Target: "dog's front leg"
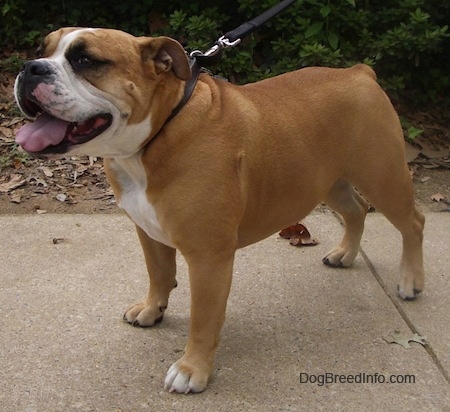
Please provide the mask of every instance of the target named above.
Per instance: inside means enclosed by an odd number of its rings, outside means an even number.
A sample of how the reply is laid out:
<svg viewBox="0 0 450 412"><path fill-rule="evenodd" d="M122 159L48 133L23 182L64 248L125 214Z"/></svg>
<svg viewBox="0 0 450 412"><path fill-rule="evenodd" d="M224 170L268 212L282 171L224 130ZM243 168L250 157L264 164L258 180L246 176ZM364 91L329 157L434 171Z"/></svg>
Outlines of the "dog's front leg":
<svg viewBox="0 0 450 412"><path fill-rule="evenodd" d="M189 270L191 294L191 313L188 343L183 356L170 367L165 380L165 389L181 393L200 392L205 389L212 372L215 353L218 345L221 331L225 317L226 304L231 284L234 257L234 253L217 255L212 257L197 255L195 257L185 256L189 266Z"/></svg>
<svg viewBox="0 0 450 412"><path fill-rule="evenodd" d="M140 227L136 226L137 231L144 253L150 281L150 285L148 295L146 300L136 304L127 310L123 319L134 326L148 327L156 324L162 320L164 312L167 307L170 291L177 285L176 278L176 250L158 242L150 238Z"/></svg>

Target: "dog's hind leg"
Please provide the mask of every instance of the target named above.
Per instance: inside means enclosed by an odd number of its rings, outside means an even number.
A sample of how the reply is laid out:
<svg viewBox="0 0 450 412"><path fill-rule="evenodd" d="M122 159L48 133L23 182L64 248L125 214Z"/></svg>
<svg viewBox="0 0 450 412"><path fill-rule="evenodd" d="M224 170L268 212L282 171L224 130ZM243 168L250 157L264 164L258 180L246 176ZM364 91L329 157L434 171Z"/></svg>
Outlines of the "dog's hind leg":
<svg viewBox="0 0 450 412"><path fill-rule="evenodd" d="M423 214L416 209L414 201L414 191L408 168L405 164L399 162L388 165L378 165L378 168L389 172L356 183L366 198L401 232L403 243L403 250L400 267L400 275L398 285L398 292L401 298L408 300L414 299L417 294L421 292L424 286L424 276L422 243L425 220Z"/></svg>
<svg viewBox="0 0 450 412"><path fill-rule="evenodd" d="M411 300L415 298L417 294L423 290L424 284L423 250L422 248L423 232L425 221L425 216L414 207L406 216L391 216L385 213L390 220L401 232L403 240L403 251L400 269L400 276L398 286L398 292L401 297L406 300Z"/></svg>
<svg viewBox="0 0 450 412"><path fill-rule="evenodd" d="M340 179L334 185L324 200L330 207L341 215L343 219L345 232L341 242L327 253L323 259L324 263L330 266L337 267L345 267L351 265L358 253L360 242L364 227L364 222L368 207L367 202L358 194L350 183L346 180Z"/></svg>
<svg viewBox="0 0 450 412"><path fill-rule="evenodd" d="M136 304L127 310L123 319L134 326L148 327L156 324L162 320L164 312L167 307L170 292L177 284L175 276L176 276L176 250L160 243L152 239L140 228L136 226L137 231L144 253L150 281L150 286L147 298L145 301Z"/></svg>

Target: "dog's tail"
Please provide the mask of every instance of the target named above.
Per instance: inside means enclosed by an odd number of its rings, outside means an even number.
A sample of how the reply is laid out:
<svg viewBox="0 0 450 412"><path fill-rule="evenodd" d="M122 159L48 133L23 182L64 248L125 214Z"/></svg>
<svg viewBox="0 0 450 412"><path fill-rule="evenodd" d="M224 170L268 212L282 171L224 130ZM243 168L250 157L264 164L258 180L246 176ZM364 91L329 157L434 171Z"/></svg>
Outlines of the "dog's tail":
<svg viewBox="0 0 450 412"><path fill-rule="evenodd" d="M355 64L357 65L353 66L353 69L363 72L374 80L378 79L377 78L377 76L374 70L369 66L361 63L362 64Z"/></svg>

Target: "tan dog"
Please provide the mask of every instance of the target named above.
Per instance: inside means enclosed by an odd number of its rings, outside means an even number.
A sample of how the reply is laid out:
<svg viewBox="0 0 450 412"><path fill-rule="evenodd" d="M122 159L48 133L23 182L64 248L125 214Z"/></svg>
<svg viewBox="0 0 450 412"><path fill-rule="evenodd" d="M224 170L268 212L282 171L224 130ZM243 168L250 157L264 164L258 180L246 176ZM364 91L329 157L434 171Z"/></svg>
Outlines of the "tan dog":
<svg viewBox="0 0 450 412"><path fill-rule="evenodd" d="M150 326L160 321L167 306L170 292L176 284L175 250L179 250L188 262L191 291L191 312L189 337L184 355L170 368L165 381L165 388L176 392L203 391L211 374L231 283L235 250L260 240L307 215L319 202L324 201L344 217L345 233L341 243L325 256L324 263L333 266L349 266L357 255L367 208L367 202L354 190L353 185L391 221L403 236L403 255L400 267L399 294L403 299L412 299L423 287L422 237L424 218L414 207L412 183L405 160L403 134L397 115L370 68L362 64L348 69L308 68L245 86L237 86L201 73L191 99L169 123L164 123L184 95L185 83L192 75L182 46L170 38L137 38L119 31L100 29L64 29L51 33L45 40L42 58L27 63L17 78L15 96L25 115L39 118L19 131L16 139L27 151L43 156L82 154L105 157L107 173L119 204L134 222L145 254L150 280L150 289L146 300L131 307L124 315L125 320L136 326Z"/></svg>

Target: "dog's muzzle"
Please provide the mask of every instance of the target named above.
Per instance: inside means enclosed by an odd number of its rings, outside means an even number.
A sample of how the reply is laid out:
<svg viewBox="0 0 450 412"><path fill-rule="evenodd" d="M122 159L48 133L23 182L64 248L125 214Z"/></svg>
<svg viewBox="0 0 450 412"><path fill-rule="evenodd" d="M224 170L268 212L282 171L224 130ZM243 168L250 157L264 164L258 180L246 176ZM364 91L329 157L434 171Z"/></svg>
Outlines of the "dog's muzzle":
<svg viewBox="0 0 450 412"><path fill-rule="evenodd" d="M48 62L31 61L25 64L22 69L17 78L15 86L15 96L18 104L23 113L29 117L34 117L40 106L32 94L32 92L40 82L49 84L55 81L56 74Z"/></svg>
<svg viewBox="0 0 450 412"><path fill-rule="evenodd" d="M71 98L70 92L58 79L57 69L48 61L43 58L26 63L23 67L16 80L14 94L17 103L22 112L29 118L37 118L34 122L25 125L16 133L16 142L22 146L26 151L36 155L59 154L66 153L72 146L85 143L95 138L109 128L112 122L112 115L108 113L101 113L85 115L80 118L79 114L70 113L68 107Z"/></svg>

